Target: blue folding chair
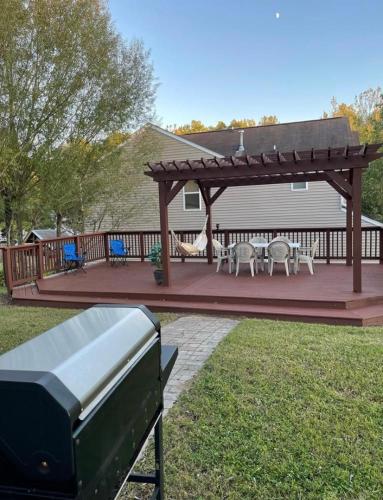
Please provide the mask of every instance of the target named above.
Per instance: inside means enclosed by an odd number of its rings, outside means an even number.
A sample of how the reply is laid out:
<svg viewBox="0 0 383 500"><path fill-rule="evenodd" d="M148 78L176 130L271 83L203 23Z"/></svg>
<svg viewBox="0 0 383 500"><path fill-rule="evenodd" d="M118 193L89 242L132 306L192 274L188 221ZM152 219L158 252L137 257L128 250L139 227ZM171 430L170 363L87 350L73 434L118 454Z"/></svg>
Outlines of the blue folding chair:
<svg viewBox="0 0 383 500"><path fill-rule="evenodd" d="M63 245L63 257L64 267L66 272L73 269L82 269L85 273L86 271L84 267L85 263L85 251L83 255L78 255L76 251L76 245L73 243L67 243Z"/></svg>
<svg viewBox="0 0 383 500"><path fill-rule="evenodd" d="M109 255L112 260L111 261L112 265L115 263L120 262L126 265L129 254L129 250L125 248L123 240L117 240L110 240L110 251Z"/></svg>

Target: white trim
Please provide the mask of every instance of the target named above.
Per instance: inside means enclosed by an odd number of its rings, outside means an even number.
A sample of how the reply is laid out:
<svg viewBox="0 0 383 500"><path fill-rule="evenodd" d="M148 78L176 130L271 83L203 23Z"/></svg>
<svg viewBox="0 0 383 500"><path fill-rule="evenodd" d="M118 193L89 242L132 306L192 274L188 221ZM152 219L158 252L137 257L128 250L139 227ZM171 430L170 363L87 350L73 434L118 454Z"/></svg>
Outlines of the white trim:
<svg viewBox="0 0 383 500"><path fill-rule="evenodd" d="M381 227L383 228L383 223L380 223L380 222L363 215L362 216L362 221L369 223L376 226Z"/></svg>
<svg viewBox="0 0 383 500"><path fill-rule="evenodd" d="M293 181L291 184L291 191L298 192L303 191L307 191L308 189L308 182L306 181L301 181L294 183ZM303 188L294 188L294 184L303 183L301 182L305 182L305 187Z"/></svg>
<svg viewBox="0 0 383 500"><path fill-rule="evenodd" d="M372 225L374 226L381 227L383 228L383 223L380 222L363 215L362 216L362 221ZM347 210L342 206L341 209L342 212L346 213Z"/></svg>
<svg viewBox="0 0 383 500"><path fill-rule="evenodd" d="M182 190L183 194L183 210L189 212L194 212L201 211L202 209L201 191L200 190L198 187L196 191L187 192L186 193L185 188L184 186ZM186 208L185 199L185 195L188 194L196 194L198 193L199 195L199 208Z"/></svg>
<svg viewBox="0 0 383 500"><path fill-rule="evenodd" d="M166 130L148 121L147 126L166 136L188 145L193 147L197 149L214 157L214 156L218 158L224 158L224 156L216 152L204 147L197 144L180 136Z"/></svg>

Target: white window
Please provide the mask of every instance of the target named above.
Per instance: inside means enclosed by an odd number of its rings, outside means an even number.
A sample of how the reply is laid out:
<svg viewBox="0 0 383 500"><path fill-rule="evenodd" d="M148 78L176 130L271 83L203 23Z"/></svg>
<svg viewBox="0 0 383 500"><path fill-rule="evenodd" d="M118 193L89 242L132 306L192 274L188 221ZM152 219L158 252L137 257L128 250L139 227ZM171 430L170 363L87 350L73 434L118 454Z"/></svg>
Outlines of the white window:
<svg viewBox="0 0 383 500"><path fill-rule="evenodd" d="M291 183L291 190L294 191L304 191L308 190L308 182L297 182L295 183Z"/></svg>
<svg viewBox="0 0 383 500"><path fill-rule="evenodd" d="M201 210L201 196L199 188L195 181L189 181L183 189L184 203L184 210Z"/></svg>

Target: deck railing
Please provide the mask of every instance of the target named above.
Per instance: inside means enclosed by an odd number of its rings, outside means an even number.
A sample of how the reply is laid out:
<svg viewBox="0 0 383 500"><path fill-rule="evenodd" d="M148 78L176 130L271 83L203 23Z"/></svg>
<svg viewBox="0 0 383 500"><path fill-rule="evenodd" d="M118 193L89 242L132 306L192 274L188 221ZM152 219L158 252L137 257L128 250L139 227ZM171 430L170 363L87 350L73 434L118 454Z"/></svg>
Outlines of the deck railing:
<svg viewBox="0 0 383 500"><path fill-rule="evenodd" d="M128 248L131 257L144 261L153 245L160 241L160 231L156 231L120 231L89 233L67 237L63 237L45 240L32 244L2 247L3 257L3 263L7 288L11 292L14 287L28 283L62 271L64 267L63 258L63 244L74 242L79 253L86 253L86 262L109 260L109 243L111 239L121 239ZM299 241L302 246L310 247L317 238L320 242L317 258L329 263L333 260L346 260L346 228L294 228L272 229L213 229L213 237L218 240L225 246L231 243L242 241L247 241L256 236L262 236L270 241L277 236L286 236L293 241ZM377 227L362 228L362 260L376 260L383 264L383 228ZM175 232L181 241L192 243L201 230L179 230ZM206 251L195 257L182 257L177 252L172 238L170 248L172 258L177 258L181 260L197 258L207 258Z"/></svg>

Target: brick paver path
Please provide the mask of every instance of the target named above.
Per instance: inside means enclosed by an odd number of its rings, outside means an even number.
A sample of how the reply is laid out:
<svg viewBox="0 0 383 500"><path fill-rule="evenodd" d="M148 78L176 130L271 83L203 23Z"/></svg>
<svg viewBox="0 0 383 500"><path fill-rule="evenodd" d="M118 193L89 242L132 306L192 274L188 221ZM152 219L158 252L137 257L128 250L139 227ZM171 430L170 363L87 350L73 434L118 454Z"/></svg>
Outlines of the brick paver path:
<svg viewBox="0 0 383 500"><path fill-rule="evenodd" d="M189 382L199 370L211 354L219 342L238 324L237 320L219 317L203 316L192 315L178 318L177 320L163 327L161 332L163 344L168 344L177 345L179 350L178 357L165 389L164 396L165 415L170 407L174 404L180 394L187 386Z"/></svg>

